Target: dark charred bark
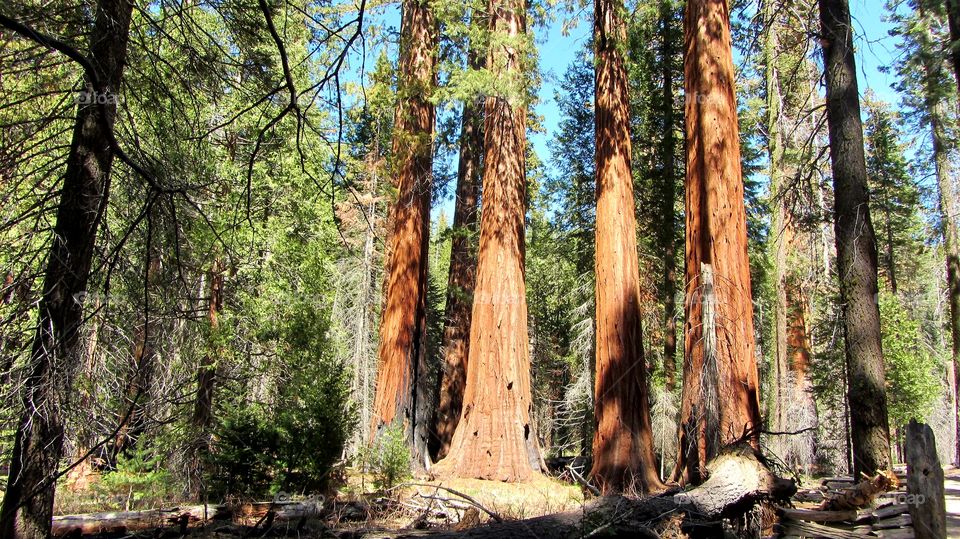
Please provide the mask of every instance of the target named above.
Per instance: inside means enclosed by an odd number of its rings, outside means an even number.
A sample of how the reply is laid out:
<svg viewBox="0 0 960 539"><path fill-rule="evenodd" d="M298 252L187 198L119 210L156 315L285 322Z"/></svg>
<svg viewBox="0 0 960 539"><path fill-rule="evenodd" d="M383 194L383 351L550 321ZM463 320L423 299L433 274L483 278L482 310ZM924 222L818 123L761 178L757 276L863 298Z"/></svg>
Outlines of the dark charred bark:
<svg viewBox="0 0 960 539"><path fill-rule="evenodd" d="M420 465L429 465L427 426L433 414L427 413L432 403L423 392L426 373L425 357L427 266L427 250L429 242L432 153L432 140L435 112L430 100L435 78L436 21L427 2L420 0L405 0L402 6L399 93L392 147L397 198L392 207L388 225L388 249L386 267L386 294L380 329L379 361L370 438L376 439L386 428L396 426L403 429L413 449L414 461Z"/></svg>
<svg viewBox="0 0 960 539"><path fill-rule="evenodd" d="M483 128L482 101L475 100L464 103L462 118L457 188L447 292L445 319L441 346L444 357L439 390L439 403L434 424L434 439L431 453L436 461L446 456L461 413L469 348L472 303L476 279L476 266L477 262L476 241L479 193L482 176ZM471 69L480 69L484 66L482 56L473 46L469 53Z"/></svg>
<svg viewBox="0 0 960 539"><path fill-rule="evenodd" d="M881 346L880 319L878 301L878 258L875 234L870 214L863 136L853 45L851 20L847 0L819 0L825 66L827 115L835 201L835 228L840 286L843 302L848 388L854 466L853 475L859 477L861 472L871 475L890 468L890 442L885 385L884 361Z"/></svg>
<svg viewBox="0 0 960 539"><path fill-rule="evenodd" d="M38 321L30 358L29 375L23 389L23 407L14 442L7 484L0 513L0 537L45 538L50 534L57 467L63 451L64 437L63 413L68 404L74 373L83 362L81 332L84 314L83 298L86 291L98 230L108 200L111 168L114 156L112 131L116 115L116 103L79 105L58 206L53 240L47 262L38 310ZM91 31L89 58L94 73L87 73L87 91L113 96L119 89L125 64L132 5L128 0L100 0L96 6L94 25Z"/></svg>
<svg viewBox="0 0 960 539"><path fill-rule="evenodd" d="M595 426L590 477L604 494L634 489L646 493L663 489L654 455L647 383L642 338L635 211L630 160L631 151L628 78L622 52L626 31L622 17L623 5L615 0L595 0L594 35L596 53L595 101L597 184L596 237L596 337Z"/></svg>

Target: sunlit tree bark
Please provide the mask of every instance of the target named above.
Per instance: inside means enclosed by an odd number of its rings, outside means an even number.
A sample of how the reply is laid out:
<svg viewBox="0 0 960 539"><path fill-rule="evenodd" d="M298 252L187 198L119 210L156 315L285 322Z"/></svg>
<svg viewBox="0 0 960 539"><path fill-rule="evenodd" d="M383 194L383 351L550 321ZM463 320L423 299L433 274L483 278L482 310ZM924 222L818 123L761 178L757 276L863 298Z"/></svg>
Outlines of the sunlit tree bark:
<svg viewBox="0 0 960 539"><path fill-rule="evenodd" d="M477 258L475 236L477 231L479 192L482 179L483 123L482 110L477 101L468 101L464 105L461 123L460 152L450 260L444 326L441 346L444 358L440 381L439 402L434 429L436 447L431 451L437 460L446 456L461 413L469 348L472 302L476 279ZM471 69L483 68L482 57L474 46L469 52Z"/></svg>
<svg viewBox="0 0 960 539"><path fill-rule="evenodd" d="M434 107L430 100L435 78L436 23L428 3L422 0L405 0L402 7L399 88L393 143L393 161L397 198L392 207L388 223L388 250L386 268L386 293L380 328L379 359L371 434L376 439L386 427L397 426L403 428L414 450L414 460L420 465L427 465L427 417L423 417L420 386L424 374L425 352L427 264L427 250L429 242L432 153L432 138L435 116Z"/></svg>
<svg viewBox="0 0 960 539"><path fill-rule="evenodd" d="M645 493L664 488L659 478L653 447L648 391L642 341L635 209L632 182L628 79L622 51L626 33L622 17L623 5L615 0L595 0L594 35L596 51L595 99L597 190L596 233L596 344L595 423L591 479L605 493L635 489Z"/></svg>
<svg viewBox="0 0 960 539"><path fill-rule="evenodd" d="M521 47L526 33L525 4L516 0L491 0L488 11L490 28L494 36L488 60L489 70L506 91L486 98L484 128L483 210L481 217L476 289L474 294L466 384L461 417L446 457L438 467L441 471L459 476L508 481L523 480L538 472L541 462L538 445L530 416L532 404L524 263L525 159L526 97L523 68L524 52Z"/></svg>
<svg viewBox="0 0 960 539"><path fill-rule="evenodd" d="M758 385L744 199L730 34L729 8L725 0L690 0L687 4L684 23L685 45L684 75L685 79L687 155L686 195L686 244L685 345L679 452L674 478L686 483L703 481L706 473L705 464L726 445L742 440L757 445L760 423Z"/></svg>

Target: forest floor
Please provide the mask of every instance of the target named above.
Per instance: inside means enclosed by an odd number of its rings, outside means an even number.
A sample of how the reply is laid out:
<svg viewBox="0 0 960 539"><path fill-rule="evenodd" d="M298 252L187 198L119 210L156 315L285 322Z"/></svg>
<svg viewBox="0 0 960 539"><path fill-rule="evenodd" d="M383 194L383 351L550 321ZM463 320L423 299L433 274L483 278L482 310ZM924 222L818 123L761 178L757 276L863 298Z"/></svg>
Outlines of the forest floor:
<svg viewBox="0 0 960 539"><path fill-rule="evenodd" d="M960 539L960 469L950 467L945 470L945 490L947 521L948 537L952 539Z"/></svg>

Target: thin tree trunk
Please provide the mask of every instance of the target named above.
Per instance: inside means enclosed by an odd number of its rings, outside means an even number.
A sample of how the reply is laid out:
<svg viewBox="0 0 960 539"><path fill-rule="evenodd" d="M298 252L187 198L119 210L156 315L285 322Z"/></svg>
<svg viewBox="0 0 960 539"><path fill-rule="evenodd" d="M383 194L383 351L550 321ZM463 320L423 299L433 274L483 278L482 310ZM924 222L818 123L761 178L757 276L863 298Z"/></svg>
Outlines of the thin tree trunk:
<svg viewBox="0 0 960 539"><path fill-rule="evenodd" d="M447 291L445 319L441 346L444 356L439 392L439 400L434 427L434 447L431 452L437 461L446 456L461 413L469 349L472 303L476 279L477 254L475 237L477 231L480 184L482 180L483 120L479 100L471 100L464 103L461 126L459 166ZM482 56L475 46L469 50L469 62L471 69L482 69L483 63ZM478 14L473 14L475 20L480 18Z"/></svg>
<svg viewBox="0 0 960 539"><path fill-rule="evenodd" d="M849 8L847 0L819 0L825 62L827 114L835 200L835 229L841 292L843 300L848 388L855 478L862 473L872 474L890 467L890 439L885 388L884 360L882 356L877 277L877 251L875 235L870 215L863 137Z"/></svg>
<svg viewBox="0 0 960 539"><path fill-rule="evenodd" d="M677 183L676 148L674 102L674 79L673 60L674 56L673 29L674 6L672 0L661 0L662 42L663 116L665 130L662 146L663 164L664 170L662 188L661 211L663 222L661 230L661 241L664 251L663 297L664 305L664 373L667 391L672 392L675 386L676 370L677 323L675 314L676 308L677 279L676 256L677 238L677 221L675 208Z"/></svg>
<svg viewBox="0 0 960 539"><path fill-rule="evenodd" d="M604 494L634 489L646 493L665 488L658 475L653 447L647 382L642 339L635 212L630 159L631 153L628 81L622 53L626 32L622 17L623 5L616 0L596 0L594 22L596 57L595 101L597 184L596 239L596 333L595 428L593 443L593 464L590 476Z"/></svg>
<svg viewBox="0 0 960 539"><path fill-rule="evenodd" d="M215 343L216 339L215 335L219 327L219 315L222 309L223 301L224 273L225 269L221 260L217 257L212 264L209 274L210 284L208 303L208 325L212 338L207 351L202 358L197 373L197 395L195 400L192 424L202 433L206 433L211 425L213 418L213 399L215 387L216 368L219 352Z"/></svg>
<svg viewBox="0 0 960 539"><path fill-rule="evenodd" d="M945 102L934 99L938 94L933 88L927 87L928 107L931 119L940 209L946 254L948 298L950 307L950 323L954 377L954 405L955 427L957 433L954 455L954 465L960 465L960 208L957 201L960 196L953 188L950 163L946 146L947 140L944 130ZM958 87L960 93L960 19L960 0L947 0L949 26L952 43L951 55ZM928 84L936 81L936 73L928 73ZM930 36L928 28L925 35Z"/></svg>
<svg viewBox="0 0 960 539"><path fill-rule="evenodd" d="M510 94L488 96L485 104L484 137L483 211L481 216L477 279L473 305L467 376L462 413L447 456L438 467L440 471L458 476L508 481L525 480L538 471L541 463L538 444L530 416L532 404L524 262L525 171L526 83L516 42L526 37L525 4L517 0L491 0L489 7L489 24L493 35L504 38L491 47L488 63L493 75Z"/></svg>
<svg viewBox="0 0 960 539"><path fill-rule="evenodd" d="M131 356L130 371L124 394L124 399L118 412L122 423L114 440L111 457L115 464L117 457L131 449L146 429L147 412L145 406L149 396L155 368L155 345L158 328L156 313L152 311L149 300L145 300L143 312L143 323L136 328L135 333L134 345ZM160 269L160 259L158 253L150 253L144 284L145 297L148 297L152 290L157 286Z"/></svg>
<svg viewBox="0 0 960 539"><path fill-rule="evenodd" d="M56 474L64 443L63 412L68 406L74 373L83 362L82 328L84 309L78 298L86 291L98 230L108 198L110 174L114 153L110 142L116 114L116 103L79 105L62 185L51 249L48 256L41 298L38 307L38 323L32 347L28 378L22 391L24 408L20 416L11 457L7 486L0 511L0 536L30 539L48 537L51 527ZM94 72L86 74L87 90L106 96L119 91L125 62L132 6L128 0L100 0L97 4L90 39L90 61Z"/></svg>
<svg viewBox="0 0 960 539"><path fill-rule="evenodd" d="M432 140L435 112L430 100L435 78L436 21L427 2L423 0L404 0L402 8L400 58L400 87L392 145L397 194L389 222L385 301L380 326L379 360L370 437L377 439L385 429L395 426L403 429L412 448L415 463L426 463L428 452L424 428L431 417L420 417L423 396L420 391L424 375L427 274L427 250L429 243L432 153Z"/></svg>
<svg viewBox="0 0 960 539"><path fill-rule="evenodd" d="M686 483L703 481L707 462L725 446L743 440L758 445L760 418L752 302L738 126L730 35L729 9L726 0L689 0L684 20L685 46L684 70L685 78L687 149L686 204L686 315L684 373L678 461L673 477Z"/></svg>
<svg viewBox="0 0 960 539"><path fill-rule="evenodd" d="M786 375L788 370L787 335L787 299L784 284L786 271L790 230L784 178L784 147L781 129L782 104L778 68L780 23L776 16L780 5L776 2L768 0L765 4L764 18L766 29L764 52L767 104L767 129L771 207L771 230L773 257L772 272L776 298L774 308L774 353L772 391L770 398L771 415L770 424L774 431L784 431L783 405L785 400Z"/></svg>

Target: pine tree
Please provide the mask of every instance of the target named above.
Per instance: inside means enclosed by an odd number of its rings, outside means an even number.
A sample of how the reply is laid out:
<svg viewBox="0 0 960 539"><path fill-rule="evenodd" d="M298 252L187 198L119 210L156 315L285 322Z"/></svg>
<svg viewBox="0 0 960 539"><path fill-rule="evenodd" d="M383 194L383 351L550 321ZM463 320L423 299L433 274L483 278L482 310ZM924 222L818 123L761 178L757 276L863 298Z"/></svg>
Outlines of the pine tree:
<svg viewBox="0 0 960 539"><path fill-rule="evenodd" d="M826 97L834 191L835 232L844 318L848 388L854 473L858 478L861 473L872 474L890 467L890 448L879 310L876 299L878 293L876 241L871 217L850 14L847 0L819 0L827 88Z"/></svg>

